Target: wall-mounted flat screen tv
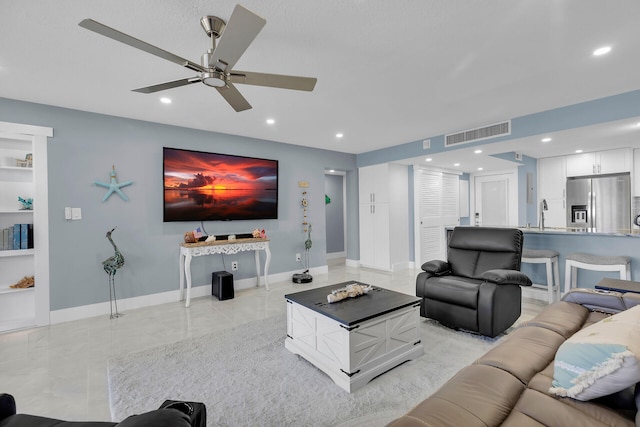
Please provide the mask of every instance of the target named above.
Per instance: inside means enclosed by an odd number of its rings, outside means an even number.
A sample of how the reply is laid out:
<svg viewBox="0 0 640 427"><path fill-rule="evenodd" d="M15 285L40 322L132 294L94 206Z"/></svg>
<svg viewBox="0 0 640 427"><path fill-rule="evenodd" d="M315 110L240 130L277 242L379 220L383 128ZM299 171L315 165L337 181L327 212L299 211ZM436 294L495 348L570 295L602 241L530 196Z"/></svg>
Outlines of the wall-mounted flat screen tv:
<svg viewBox="0 0 640 427"><path fill-rule="evenodd" d="M163 147L164 222L183 221L234 220L249 220L278 219L278 161L265 159Z"/></svg>

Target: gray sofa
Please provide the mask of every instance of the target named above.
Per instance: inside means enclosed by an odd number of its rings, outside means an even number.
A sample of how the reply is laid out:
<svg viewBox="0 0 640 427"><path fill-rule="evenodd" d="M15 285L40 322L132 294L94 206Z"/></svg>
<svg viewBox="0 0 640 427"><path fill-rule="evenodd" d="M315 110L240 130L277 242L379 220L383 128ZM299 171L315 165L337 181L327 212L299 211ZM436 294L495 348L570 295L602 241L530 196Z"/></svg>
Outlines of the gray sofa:
<svg viewBox="0 0 640 427"><path fill-rule="evenodd" d="M523 234L521 230L509 228L475 227L455 227L450 233L448 244L447 261L436 260L424 263L416 281L416 296L421 297L420 315L436 320L445 325L455 328L464 329L494 338L511 326L521 315L521 286L531 286L531 280L520 271L523 242Z"/></svg>
<svg viewBox="0 0 640 427"><path fill-rule="evenodd" d="M536 317L520 326L499 344L472 364L462 369L438 390L402 417L389 424L393 427L422 426L463 426L467 427L508 426L526 427L555 426L640 426L640 385L632 386L613 394L586 401L577 400L567 397L559 397L549 392L554 376L554 358L559 347L578 331L609 316L640 304L640 294L595 291L578 288L566 294L561 301L548 306Z"/></svg>

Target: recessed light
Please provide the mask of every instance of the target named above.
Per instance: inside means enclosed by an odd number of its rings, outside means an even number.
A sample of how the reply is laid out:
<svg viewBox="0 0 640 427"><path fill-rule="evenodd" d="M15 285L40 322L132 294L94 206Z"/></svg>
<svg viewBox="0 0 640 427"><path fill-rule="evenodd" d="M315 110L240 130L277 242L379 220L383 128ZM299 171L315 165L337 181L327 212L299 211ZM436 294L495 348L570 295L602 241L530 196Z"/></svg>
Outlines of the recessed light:
<svg viewBox="0 0 640 427"><path fill-rule="evenodd" d="M266 123L270 125L271 125L275 123L275 120L271 118L267 119L266 118Z"/></svg>
<svg viewBox="0 0 640 427"><path fill-rule="evenodd" d="M482 171L484 169L482 167L478 167L477 169L478 171Z"/></svg>
<svg viewBox="0 0 640 427"><path fill-rule="evenodd" d="M343 133L337 133L336 136L336 138L342 138L344 136Z"/></svg>
<svg viewBox="0 0 640 427"><path fill-rule="evenodd" d="M541 142L546 143L546 142L550 142L552 139L550 137L546 137L542 139Z"/></svg>
<svg viewBox="0 0 640 427"><path fill-rule="evenodd" d="M482 153L482 150L481 149L477 149L473 152L476 154L478 154Z"/></svg>
<svg viewBox="0 0 640 427"><path fill-rule="evenodd" d="M593 55L595 56L599 56L604 55L610 52L611 51L611 47L609 46L603 46L593 51Z"/></svg>
<svg viewBox="0 0 640 427"><path fill-rule="evenodd" d="M581 149L579 149L574 152L576 153L581 153L584 151Z"/></svg>
<svg viewBox="0 0 640 427"><path fill-rule="evenodd" d="M171 99L166 97L162 97L161 99L160 97L160 101L165 104L171 104L172 100Z"/></svg>
<svg viewBox="0 0 640 427"><path fill-rule="evenodd" d="M456 166L456 167L461 165L459 164L461 163L455 163L454 166Z"/></svg>
<svg viewBox="0 0 640 427"><path fill-rule="evenodd" d="M432 160L432 158L426 158L425 161L427 162L431 162Z"/></svg>

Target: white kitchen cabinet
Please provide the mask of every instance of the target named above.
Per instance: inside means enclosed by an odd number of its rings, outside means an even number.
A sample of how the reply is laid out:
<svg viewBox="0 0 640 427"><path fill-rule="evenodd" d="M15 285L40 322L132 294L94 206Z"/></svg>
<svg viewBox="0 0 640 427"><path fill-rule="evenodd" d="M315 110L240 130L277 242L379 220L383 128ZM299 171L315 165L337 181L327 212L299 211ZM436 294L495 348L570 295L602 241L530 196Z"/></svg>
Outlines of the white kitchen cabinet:
<svg viewBox="0 0 640 427"><path fill-rule="evenodd" d="M566 169L568 177L626 172L630 172L632 167L632 153L631 149L625 148L620 149L606 150L597 152L576 154L567 156L567 162Z"/></svg>
<svg viewBox="0 0 640 427"><path fill-rule="evenodd" d="M548 210L544 212L546 227L566 227L566 179L567 175L566 170L567 165L565 156L544 158L538 160L538 196L537 205L538 219L540 216L540 203L543 199L547 201Z"/></svg>
<svg viewBox="0 0 640 427"><path fill-rule="evenodd" d="M4 242L0 251L0 332L20 328L49 324L49 269L47 155L47 137L52 136L52 129L4 122L0 122L0 230L11 228L16 224L33 224L33 249L4 249ZM35 288L14 289L9 286L16 283L26 276L36 276L36 284ZM22 210L18 198L33 199L33 210ZM27 154L31 157L32 163L26 162Z"/></svg>
<svg viewBox="0 0 640 427"><path fill-rule="evenodd" d="M360 266L388 271L409 266L408 193L408 171L406 165L385 164L359 168L359 221L360 243Z"/></svg>

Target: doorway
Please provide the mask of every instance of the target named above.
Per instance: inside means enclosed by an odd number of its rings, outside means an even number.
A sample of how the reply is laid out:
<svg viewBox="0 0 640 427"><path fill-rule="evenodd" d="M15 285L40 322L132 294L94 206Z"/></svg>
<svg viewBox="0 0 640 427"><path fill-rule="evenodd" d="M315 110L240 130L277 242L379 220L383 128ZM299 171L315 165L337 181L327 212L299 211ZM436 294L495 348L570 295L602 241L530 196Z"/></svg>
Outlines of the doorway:
<svg viewBox="0 0 640 427"><path fill-rule="evenodd" d="M446 250L447 246L445 228L459 225L459 175L441 171L417 168L414 175L415 201L415 218L417 219L415 239L415 257L417 265L433 259L446 259Z"/></svg>
<svg viewBox="0 0 640 427"><path fill-rule="evenodd" d="M325 218L326 222L325 226L326 238L326 259L333 259L346 258L346 173L338 171L327 171L325 174Z"/></svg>
<svg viewBox="0 0 640 427"><path fill-rule="evenodd" d="M488 175L474 176L474 192L475 218L472 219L477 226L512 226L517 225L517 174L513 172Z"/></svg>

